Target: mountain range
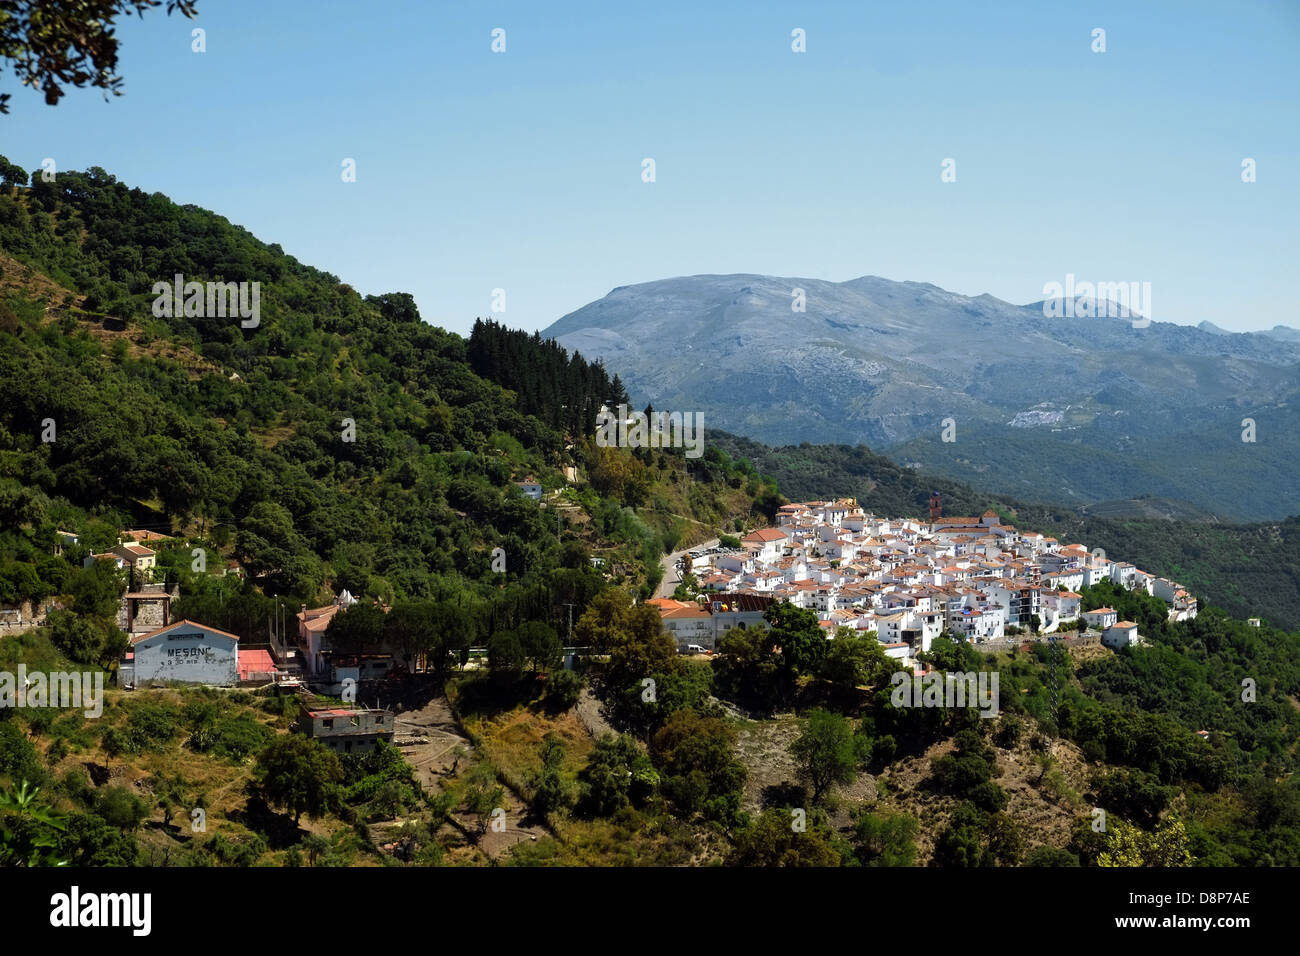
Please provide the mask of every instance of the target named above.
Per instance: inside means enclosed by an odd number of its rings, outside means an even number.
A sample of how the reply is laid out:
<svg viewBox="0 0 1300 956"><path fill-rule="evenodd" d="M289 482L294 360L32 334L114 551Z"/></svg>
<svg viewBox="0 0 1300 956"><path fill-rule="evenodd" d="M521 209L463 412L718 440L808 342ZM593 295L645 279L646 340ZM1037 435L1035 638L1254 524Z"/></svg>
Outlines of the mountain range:
<svg viewBox="0 0 1300 956"><path fill-rule="evenodd" d="M868 276L844 282L739 274L678 277L622 287L558 320L541 333L617 372L633 398L661 409L703 412L707 425L774 444L863 443L908 465L1026 500L1089 505L1153 496L1184 503L1222 520L1263 520L1300 513L1300 481L1292 465L1300 452L1300 333L1281 326L1267 333L1225 333L1208 322L1199 327L1116 318L1050 318L1043 302L1015 305L989 295L963 296L929 284Z"/></svg>

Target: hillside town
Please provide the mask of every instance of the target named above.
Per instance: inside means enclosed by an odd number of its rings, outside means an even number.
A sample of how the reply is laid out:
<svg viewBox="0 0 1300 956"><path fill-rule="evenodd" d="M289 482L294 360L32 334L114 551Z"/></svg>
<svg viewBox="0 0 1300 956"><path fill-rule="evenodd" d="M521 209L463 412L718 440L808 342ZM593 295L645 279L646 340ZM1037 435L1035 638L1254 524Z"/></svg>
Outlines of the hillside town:
<svg viewBox="0 0 1300 956"><path fill-rule="evenodd" d="M735 626L764 626L763 613L771 603L784 601L817 612L829 639L840 627L875 633L888 655L908 664L945 632L979 645L1027 632L1042 635L1097 631L1103 644L1115 648L1141 643L1137 623L1123 620L1108 606L1083 611L1080 590L1106 580L1165 600L1171 621L1189 620L1197 615L1197 599L1177 583L1076 543L1066 544L1035 532L1018 530L990 509L978 517L942 517L937 495L931 502L931 519L883 518L864 511L853 498L788 504L779 509L776 526L753 531L740 539L740 547L719 547L685 553L678 565L680 580L695 600L655 599L665 626L683 650L713 651L719 638Z"/></svg>

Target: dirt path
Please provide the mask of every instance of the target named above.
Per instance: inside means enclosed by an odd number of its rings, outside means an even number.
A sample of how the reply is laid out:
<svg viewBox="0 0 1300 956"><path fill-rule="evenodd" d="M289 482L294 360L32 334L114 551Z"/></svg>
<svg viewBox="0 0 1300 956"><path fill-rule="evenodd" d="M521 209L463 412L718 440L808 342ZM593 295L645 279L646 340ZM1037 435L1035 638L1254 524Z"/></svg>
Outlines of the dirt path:
<svg viewBox="0 0 1300 956"><path fill-rule="evenodd" d="M446 699L440 694L418 709L406 711L397 715L394 722L394 745L398 747L406 760L415 770L422 787L436 791L442 789L443 780L451 775L457 764L456 747L462 747L466 755L465 762L474 749L473 744L460 731Z"/></svg>
<svg viewBox="0 0 1300 956"><path fill-rule="evenodd" d="M421 785L436 794L452 785L453 779L474 766L474 744L461 732L445 696L439 694L417 709L407 710L397 715L394 722L394 743L414 770ZM476 848L494 860L500 857L521 841L534 841L550 834L541 822L527 818L527 808L521 796L507 786L501 808L505 813L477 840ZM467 813L455 812L451 815L456 829L465 841L472 842L479 823ZM377 840L391 840L400 822L393 821L374 828Z"/></svg>
<svg viewBox="0 0 1300 956"><path fill-rule="evenodd" d="M801 731L796 720L782 721L767 721L747 726L738 736L736 752L738 760L746 767L747 773L743 796L743 808L754 814L761 812L765 801L765 791L783 787L796 787L801 783L796 763L788 748Z"/></svg>
<svg viewBox="0 0 1300 956"><path fill-rule="evenodd" d="M606 733L617 734L615 730L604 717L600 701L590 693L586 687L582 689L575 712L580 722L593 739L597 740Z"/></svg>

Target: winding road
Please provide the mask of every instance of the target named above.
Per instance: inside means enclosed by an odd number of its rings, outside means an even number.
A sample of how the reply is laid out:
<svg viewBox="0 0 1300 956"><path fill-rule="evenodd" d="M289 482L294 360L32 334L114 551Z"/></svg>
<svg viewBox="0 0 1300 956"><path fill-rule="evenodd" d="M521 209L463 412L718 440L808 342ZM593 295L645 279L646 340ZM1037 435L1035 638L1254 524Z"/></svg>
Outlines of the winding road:
<svg viewBox="0 0 1300 956"><path fill-rule="evenodd" d="M655 593L655 598L670 598L680 580L676 565L677 560L683 555L693 550L713 548L718 545L719 539L715 538L686 549L680 550L667 555L661 559L661 566L664 572L663 577Z"/></svg>

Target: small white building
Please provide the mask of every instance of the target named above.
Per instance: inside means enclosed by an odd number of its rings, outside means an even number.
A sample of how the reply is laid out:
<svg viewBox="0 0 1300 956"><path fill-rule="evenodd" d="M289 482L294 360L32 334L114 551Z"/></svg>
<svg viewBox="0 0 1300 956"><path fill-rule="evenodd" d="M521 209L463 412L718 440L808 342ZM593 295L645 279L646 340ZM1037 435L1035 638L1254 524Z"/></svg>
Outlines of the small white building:
<svg viewBox="0 0 1300 956"><path fill-rule="evenodd" d="M709 612L697 606L676 608L661 611L662 626L677 642L679 650L695 644L712 650L715 642L714 622Z"/></svg>
<svg viewBox="0 0 1300 956"><path fill-rule="evenodd" d="M123 665L120 680L140 687L155 683L176 682L222 686L232 686L238 681L238 636L187 620L181 620L132 639L132 659Z"/></svg>
<svg viewBox="0 0 1300 956"><path fill-rule="evenodd" d="M156 553L151 549L142 545L128 542L115 548L113 552L121 557L125 563L134 569L142 571L151 569L156 566Z"/></svg>
<svg viewBox="0 0 1300 956"><path fill-rule="evenodd" d="M1083 620L1090 626L1104 631L1114 626L1118 621L1118 613L1113 609L1106 606L1089 611L1083 611L1082 616Z"/></svg>
<svg viewBox="0 0 1300 956"><path fill-rule="evenodd" d="M1120 621L1105 630L1102 636L1102 641L1105 645L1118 649L1124 647L1136 645L1141 643L1137 625L1133 622L1125 621Z"/></svg>
<svg viewBox="0 0 1300 956"><path fill-rule="evenodd" d="M782 531L771 528L764 528L750 533L742 538L742 544L755 553L757 558L764 561L773 561L780 557L788 540L787 535Z"/></svg>

